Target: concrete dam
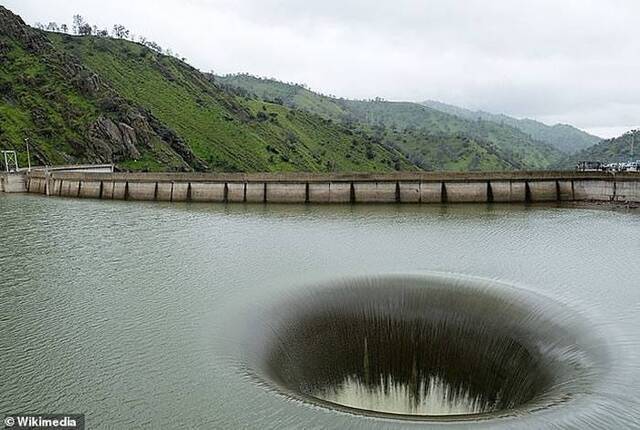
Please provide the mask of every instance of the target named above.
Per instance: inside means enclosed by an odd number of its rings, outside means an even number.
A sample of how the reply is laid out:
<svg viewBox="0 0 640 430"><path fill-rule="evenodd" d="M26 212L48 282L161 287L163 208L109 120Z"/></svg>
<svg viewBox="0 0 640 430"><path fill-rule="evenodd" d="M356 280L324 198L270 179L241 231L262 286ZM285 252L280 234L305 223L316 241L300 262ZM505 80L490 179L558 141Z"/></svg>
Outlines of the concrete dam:
<svg viewBox="0 0 640 430"><path fill-rule="evenodd" d="M115 200L188 202L247 203L347 204L356 203L511 203L573 201L640 202L640 173L577 172L569 171L448 173L417 172L413 173L365 174L250 173L123 173L80 171L34 170L28 173L0 175L1 190L7 192L27 192L50 196Z"/></svg>

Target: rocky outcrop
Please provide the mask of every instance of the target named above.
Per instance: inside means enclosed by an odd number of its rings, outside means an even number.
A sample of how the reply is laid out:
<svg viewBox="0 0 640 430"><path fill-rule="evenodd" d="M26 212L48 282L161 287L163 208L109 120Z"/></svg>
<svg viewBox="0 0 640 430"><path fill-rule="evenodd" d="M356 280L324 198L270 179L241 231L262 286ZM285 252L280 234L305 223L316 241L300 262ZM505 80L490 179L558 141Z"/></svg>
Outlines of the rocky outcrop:
<svg viewBox="0 0 640 430"><path fill-rule="evenodd" d="M135 131L132 127L124 123L116 123L111 119L101 116L91 125L88 134L89 142L88 149L88 155L95 159L101 156L103 162L116 162L128 159L136 159L140 158L140 153L136 146L137 142Z"/></svg>
<svg viewBox="0 0 640 430"><path fill-rule="evenodd" d="M23 47L32 52L37 52L43 49L51 48L51 43L46 36L39 32L35 31L26 25L22 19L4 7L0 6L0 28L2 33L20 42Z"/></svg>

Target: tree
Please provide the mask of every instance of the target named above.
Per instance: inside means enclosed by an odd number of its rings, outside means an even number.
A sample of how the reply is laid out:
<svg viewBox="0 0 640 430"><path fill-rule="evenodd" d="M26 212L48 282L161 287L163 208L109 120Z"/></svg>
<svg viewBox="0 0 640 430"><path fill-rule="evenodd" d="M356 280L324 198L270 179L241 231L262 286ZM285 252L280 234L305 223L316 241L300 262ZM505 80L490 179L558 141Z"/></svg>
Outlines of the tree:
<svg viewBox="0 0 640 430"><path fill-rule="evenodd" d="M46 29L45 28L45 27L42 23L38 22L36 22L35 25L36 28L42 30Z"/></svg>
<svg viewBox="0 0 640 430"><path fill-rule="evenodd" d="M73 33L76 34L80 34L80 28L84 25L85 25L84 19L81 15L77 14L73 16Z"/></svg>
<svg viewBox="0 0 640 430"><path fill-rule="evenodd" d="M68 33L68 26L65 24L61 24L60 29L63 33Z"/></svg>
<svg viewBox="0 0 640 430"><path fill-rule="evenodd" d="M118 38L124 39L128 39L130 34L130 32L127 28L120 24L117 24L113 26L113 35Z"/></svg>
<svg viewBox="0 0 640 430"><path fill-rule="evenodd" d="M84 36L91 35L93 30L90 24L86 23L85 23L78 28L78 34Z"/></svg>
<svg viewBox="0 0 640 430"><path fill-rule="evenodd" d="M50 31L58 32L59 30L59 26L54 22L49 22L49 24L47 26L47 30Z"/></svg>

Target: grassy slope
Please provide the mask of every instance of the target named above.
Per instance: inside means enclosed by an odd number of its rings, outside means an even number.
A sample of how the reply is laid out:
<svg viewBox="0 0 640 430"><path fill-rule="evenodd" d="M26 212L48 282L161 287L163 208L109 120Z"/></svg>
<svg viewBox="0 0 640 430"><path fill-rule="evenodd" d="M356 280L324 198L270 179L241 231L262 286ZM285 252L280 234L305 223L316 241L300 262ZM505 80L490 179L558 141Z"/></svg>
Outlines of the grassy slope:
<svg viewBox="0 0 640 430"><path fill-rule="evenodd" d="M550 126L534 120L528 119L517 119L504 115L496 114L480 111L474 111L434 101L428 101L423 105L463 118L473 120L477 120L478 118L500 124L505 124L518 129L536 140L547 143L559 150L568 153L574 153L599 143L602 139L596 136L591 135L581 130L569 125L561 124Z"/></svg>
<svg viewBox="0 0 640 430"><path fill-rule="evenodd" d="M33 54L25 50L17 43L4 35L0 35L3 54L0 69L0 147L19 151L19 158L22 165L26 165L26 156L24 138L28 136L31 140L34 158L37 162L39 154L56 163L72 162L72 149L68 142L81 140L82 136L78 130L85 129L97 116L98 109L92 101L82 96L74 87L64 80L53 63L47 59Z"/></svg>
<svg viewBox="0 0 640 430"><path fill-rule="evenodd" d="M233 96L217 87L203 74L174 58L160 55L138 44L122 40L91 37L74 37L57 34L49 34L56 46L73 54L108 81L121 95L148 109L165 124L177 132L200 158L206 161L212 170L241 171L290 171L294 170L315 171L337 170L344 171L379 171L414 168L401 153L385 148L363 136L357 136L340 126L308 112L294 110L277 104Z"/></svg>
<svg viewBox="0 0 640 430"><path fill-rule="evenodd" d="M563 164L564 167L573 167L577 161L599 161L608 163L634 161L640 159L640 130L636 130L627 133L617 138L605 140L598 144L580 152L566 159ZM631 144L635 135L635 145ZM632 145L635 150L632 152Z"/></svg>
<svg viewBox="0 0 640 430"><path fill-rule="evenodd" d="M375 101L357 101L332 98L314 93L303 87L265 79L260 79L247 75L230 75L216 78L219 82L232 88L240 88L240 94L253 94L267 100L280 100L286 105L310 111L350 126L357 126L367 131L373 131L377 138L388 146L396 146L425 169L478 169L487 170L496 169L545 168L558 162L562 157L561 153L550 146L533 140L526 134L512 127L485 121L472 121L448 114L414 103Z"/></svg>

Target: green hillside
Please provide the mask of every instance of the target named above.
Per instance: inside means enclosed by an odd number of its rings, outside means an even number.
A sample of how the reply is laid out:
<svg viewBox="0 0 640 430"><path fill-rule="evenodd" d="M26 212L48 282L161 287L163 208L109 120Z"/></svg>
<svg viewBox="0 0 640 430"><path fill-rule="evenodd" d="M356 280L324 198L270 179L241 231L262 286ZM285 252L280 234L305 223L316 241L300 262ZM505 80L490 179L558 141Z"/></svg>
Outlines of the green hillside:
<svg viewBox="0 0 640 430"><path fill-rule="evenodd" d="M135 170L293 171L371 171L414 170L415 166L399 151L384 146L365 133L358 133L319 116L273 103L239 97L220 88L207 76L175 58L163 55L137 43L105 37L77 36L39 31L26 26L19 17L0 6L0 85L3 101L0 107L0 146L24 152L24 138L29 136L36 161L41 164L85 162L116 162L121 168Z"/></svg>
<svg viewBox="0 0 640 430"><path fill-rule="evenodd" d="M345 100L320 95L304 87L245 75L217 77L199 71L180 60L138 43L104 36L76 36L33 29L8 10L0 6L0 147L19 150L22 164L26 161L24 138L29 138L35 164L45 164L113 162L121 169L143 171L320 171L478 170L542 169L559 164L565 155L549 145L535 140L515 127L486 120L467 119L414 103Z"/></svg>
<svg viewBox="0 0 640 430"><path fill-rule="evenodd" d="M569 167L574 166L577 161L599 161L607 163L620 162L624 162L640 160L640 130L632 130L617 138L605 140L598 144L574 155L570 157L563 162L563 167Z"/></svg>
<svg viewBox="0 0 640 430"><path fill-rule="evenodd" d="M488 121L468 120L414 103L400 102L389 102L381 100L362 101L339 99L317 94L302 86L264 79L245 74L216 77L216 81L243 96L261 98L299 109L305 110L367 133L372 133L377 140L385 145L398 148L411 160L424 169L433 170L469 169L473 170L528 169L542 169L557 163L563 156L561 152L547 144L533 140L530 136L513 127Z"/></svg>
<svg viewBox="0 0 640 430"><path fill-rule="evenodd" d="M481 119L499 124L505 124L518 129L528 135L533 139L544 142L565 153L572 154L597 144L603 140L599 137L591 135L570 125L560 124L549 126L543 123L529 119L518 119L504 115L498 114L494 114L482 111L473 111L450 105L434 101L428 101L423 103L424 105L443 112L463 118L473 120Z"/></svg>

